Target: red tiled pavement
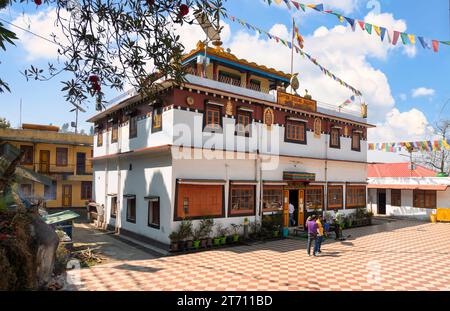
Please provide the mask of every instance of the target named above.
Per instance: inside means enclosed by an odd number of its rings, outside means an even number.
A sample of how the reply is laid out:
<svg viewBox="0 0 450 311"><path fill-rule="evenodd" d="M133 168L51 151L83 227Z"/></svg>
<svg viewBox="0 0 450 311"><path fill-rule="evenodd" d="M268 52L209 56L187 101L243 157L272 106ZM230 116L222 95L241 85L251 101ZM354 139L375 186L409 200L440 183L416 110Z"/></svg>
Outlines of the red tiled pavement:
<svg viewBox="0 0 450 311"><path fill-rule="evenodd" d="M353 236L345 242L327 241L323 246L323 254L318 257L308 257L305 250L306 244L305 240L294 240L290 239L249 246L242 246L217 250L144 260L116 262L70 272L80 273L81 285L77 286L78 290L223 290L231 291L240 290L375 290L434 290L450 290L450 224L435 224L410 221L396 221L390 223L345 231Z"/></svg>

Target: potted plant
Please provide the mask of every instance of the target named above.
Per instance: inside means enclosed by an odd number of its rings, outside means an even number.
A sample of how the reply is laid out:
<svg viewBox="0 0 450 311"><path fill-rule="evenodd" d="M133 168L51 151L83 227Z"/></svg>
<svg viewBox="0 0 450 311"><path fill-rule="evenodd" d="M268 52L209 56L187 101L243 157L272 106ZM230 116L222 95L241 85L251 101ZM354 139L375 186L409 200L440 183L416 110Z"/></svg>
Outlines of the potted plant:
<svg viewBox="0 0 450 311"><path fill-rule="evenodd" d="M233 233L232 238L232 242L235 243L239 241L239 231L242 226L243 225L231 224L232 229Z"/></svg>
<svg viewBox="0 0 450 311"><path fill-rule="evenodd" d="M193 231L192 237L193 237L192 247L195 249L199 249L200 247L201 240L200 240L202 233L202 228L200 223Z"/></svg>
<svg viewBox="0 0 450 311"><path fill-rule="evenodd" d="M184 249L188 250L192 248L192 240L190 239L192 235L192 224L191 220L183 219L181 223L180 222L179 233L179 237L182 242L183 242L183 247L180 249Z"/></svg>
<svg viewBox="0 0 450 311"><path fill-rule="evenodd" d="M214 220L210 218L209 218L202 220L204 227L203 235L206 241L206 247L211 247L213 243L213 241L212 237L211 237L214 225Z"/></svg>
<svg viewBox="0 0 450 311"><path fill-rule="evenodd" d="M213 245L216 246L220 246L221 244L221 234L223 229L223 225L220 223L219 222L216 226L216 235L213 240Z"/></svg>
<svg viewBox="0 0 450 311"><path fill-rule="evenodd" d="M274 224L273 232L273 236L274 238L278 238L280 234L280 230L281 226L278 224Z"/></svg>
<svg viewBox="0 0 450 311"><path fill-rule="evenodd" d="M179 250L179 235L178 231L173 231L169 236L170 242L171 240L170 247L170 251L175 252Z"/></svg>

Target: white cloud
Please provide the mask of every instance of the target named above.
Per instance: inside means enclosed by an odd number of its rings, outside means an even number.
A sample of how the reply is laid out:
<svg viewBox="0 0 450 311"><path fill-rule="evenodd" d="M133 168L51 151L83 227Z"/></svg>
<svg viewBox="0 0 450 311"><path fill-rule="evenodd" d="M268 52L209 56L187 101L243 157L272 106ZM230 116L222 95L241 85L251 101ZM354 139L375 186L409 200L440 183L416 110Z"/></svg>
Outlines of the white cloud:
<svg viewBox="0 0 450 311"><path fill-rule="evenodd" d="M66 40L66 39L61 30L61 27L55 24L57 16L56 9L52 8L48 8L39 11L35 14L23 14L12 21L12 23L50 40L53 41L52 34L57 35L57 41ZM55 59L58 55L58 46L50 42L44 40L25 31L15 28L14 30L20 40L19 41L27 53L26 60L31 61L38 59ZM68 12L61 10L61 15L66 17L68 16Z"/></svg>
<svg viewBox="0 0 450 311"><path fill-rule="evenodd" d="M433 135L433 129L426 117L422 112L414 108L406 112L400 112L397 108L393 108L389 113L387 113L385 121L376 124L377 127L368 131L369 141L374 142L385 142L408 141L421 140L426 139Z"/></svg>
<svg viewBox="0 0 450 311"><path fill-rule="evenodd" d="M425 97L432 96L435 94L435 90L430 88L422 87L418 87L420 88L413 89L412 92L412 97L414 98L421 97Z"/></svg>
<svg viewBox="0 0 450 311"><path fill-rule="evenodd" d="M407 95L403 93L399 94L399 97L401 101L406 101L407 99Z"/></svg>

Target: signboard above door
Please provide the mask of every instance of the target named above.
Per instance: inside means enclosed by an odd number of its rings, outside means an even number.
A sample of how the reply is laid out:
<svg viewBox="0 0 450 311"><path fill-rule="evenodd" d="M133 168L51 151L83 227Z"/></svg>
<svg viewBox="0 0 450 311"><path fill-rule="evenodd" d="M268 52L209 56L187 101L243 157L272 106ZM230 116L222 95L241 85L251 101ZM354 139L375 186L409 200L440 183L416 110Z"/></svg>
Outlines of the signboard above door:
<svg viewBox="0 0 450 311"><path fill-rule="evenodd" d="M316 180L316 176L314 173L298 172L283 172L283 180L288 181L294 181L309 182L314 181Z"/></svg>
<svg viewBox="0 0 450 311"><path fill-rule="evenodd" d="M304 98L299 96L290 94L283 92L278 91L277 94L277 103L280 105L299 109L312 112L316 112L317 110L317 102L313 100Z"/></svg>

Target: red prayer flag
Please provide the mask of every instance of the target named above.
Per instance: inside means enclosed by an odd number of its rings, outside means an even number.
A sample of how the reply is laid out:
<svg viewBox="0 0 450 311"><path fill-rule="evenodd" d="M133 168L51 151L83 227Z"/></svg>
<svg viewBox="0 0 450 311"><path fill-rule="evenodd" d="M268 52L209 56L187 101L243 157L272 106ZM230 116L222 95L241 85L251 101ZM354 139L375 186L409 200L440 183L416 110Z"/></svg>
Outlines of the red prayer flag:
<svg viewBox="0 0 450 311"><path fill-rule="evenodd" d="M396 45L400 36L400 32L396 31L394 31L394 36L392 42L393 45Z"/></svg>
<svg viewBox="0 0 450 311"><path fill-rule="evenodd" d="M439 41L435 40L434 40L433 39L432 44L434 52L438 52L439 48Z"/></svg>
<svg viewBox="0 0 450 311"><path fill-rule="evenodd" d="M362 21L358 21L358 23L363 31L365 30L365 23Z"/></svg>

